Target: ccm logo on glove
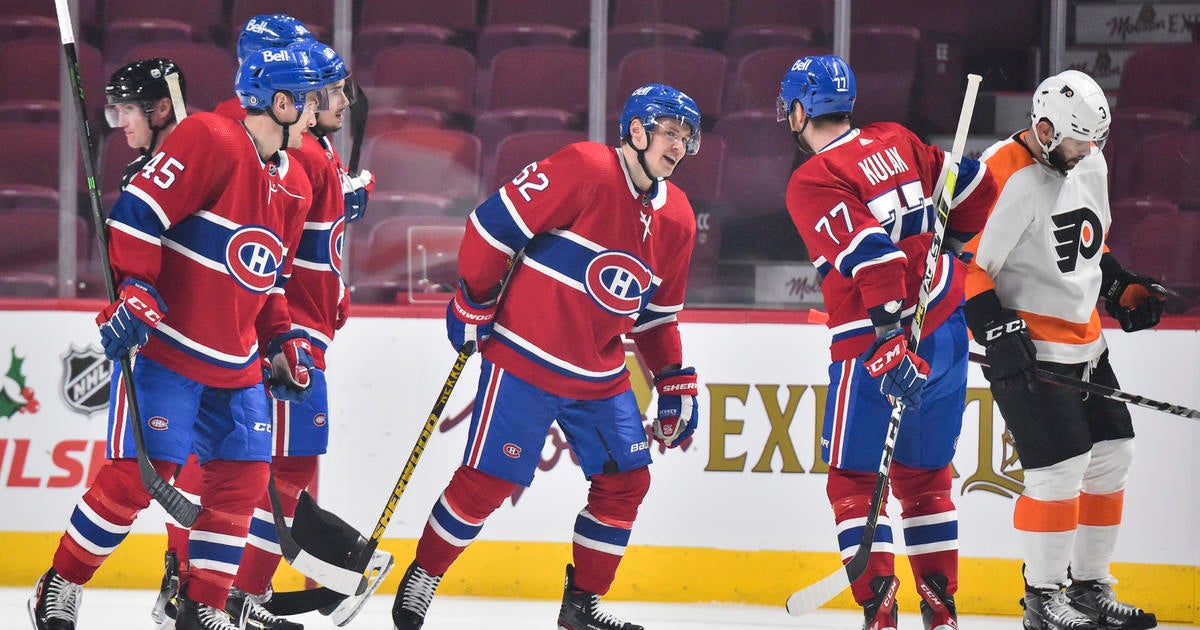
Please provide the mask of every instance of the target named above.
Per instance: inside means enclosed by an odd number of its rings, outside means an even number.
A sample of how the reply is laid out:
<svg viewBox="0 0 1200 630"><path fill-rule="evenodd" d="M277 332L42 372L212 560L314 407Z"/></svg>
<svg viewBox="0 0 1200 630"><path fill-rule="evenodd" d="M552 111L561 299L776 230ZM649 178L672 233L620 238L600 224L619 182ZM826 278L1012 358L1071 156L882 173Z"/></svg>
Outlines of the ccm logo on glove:
<svg viewBox="0 0 1200 630"><path fill-rule="evenodd" d="M990 342L994 341L1004 335L1016 333L1027 328L1026 322L1022 319L1015 319L1004 323L1001 325L988 329L985 334L985 341Z"/></svg>

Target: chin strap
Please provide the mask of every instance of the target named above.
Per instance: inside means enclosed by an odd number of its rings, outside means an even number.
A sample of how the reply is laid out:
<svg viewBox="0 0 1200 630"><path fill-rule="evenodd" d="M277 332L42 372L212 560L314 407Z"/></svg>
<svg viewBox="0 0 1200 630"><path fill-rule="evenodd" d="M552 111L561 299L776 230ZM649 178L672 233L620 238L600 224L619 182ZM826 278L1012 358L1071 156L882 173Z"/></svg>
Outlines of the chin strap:
<svg viewBox="0 0 1200 630"><path fill-rule="evenodd" d="M793 138L798 147L804 152L810 154L816 153L802 141L802 133L806 130L811 120L811 117L806 116L802 128L798 131L792 131Z"/></svg>
<svg viewBox="0 0 1200 630"><path fill-rule="evenodd" d="M272 108L268 108L266 112L275 123L281 127L282 131L282 142L279 151L287 151L290 133L290 126L296 124L303 115L302 112L298 112L297 118L289 123L284 123L277 118Z"/></svg>

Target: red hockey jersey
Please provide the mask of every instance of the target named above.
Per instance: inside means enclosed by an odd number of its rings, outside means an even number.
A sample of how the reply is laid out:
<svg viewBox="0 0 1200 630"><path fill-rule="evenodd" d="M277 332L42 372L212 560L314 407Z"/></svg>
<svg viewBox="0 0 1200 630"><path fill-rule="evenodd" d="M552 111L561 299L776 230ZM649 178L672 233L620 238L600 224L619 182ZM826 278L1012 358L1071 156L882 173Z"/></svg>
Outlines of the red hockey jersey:
<svg viewBox="0 0 1200 630"><path fill-rule="evenodd" d="M289 150L289 156L302 165L309 177L313 193L312 206L303 226L303 233L295 253L292 274L285 288L293 326L309 333L314 343L314 360L318 368L325 369L324 353L334 336L338 305L346 291L342 276L342 249L345 236L345 208L340 179L341 164L335 149L327 138L320 140L305 132L300 150Z"/></svg>
<svg viewBox="0 0 1200 630"><path fill-rule="evenodd" d="M638 193L616 149L600 143L575 143L539 162L531 164L471 213L459 254L459 272L476 297L497 286L508 272L510 260L516 258L500 302L493 339L482 346L485 358L553 394L581 399L607 398L630 388L622 336L631 334L652 371L682 361L676 315L682 308L696 227L693 211L684 193L671 183L659 183L649 195Z"/></svg>
<svg viewBox="0 0 1200 630"><path fill-rule="evenodd" d="M109 217L109 254L118 282L133 276L155 285L168 311L142 352L183 375L207 385L229 388L250 386L262 380L257 342L291 329L282 287L290 271L291 259L313 196L307 173L284 153L269 161L262 161L247 130L239 122L212 113L197 113L182 121L157 153L133 179L116 202Z"/></svg>
<svg viewBox="0 0 1200 630"><path fill-rule="evenodd" d="M904 325L912 323L934 225L933 190L947 154L941 149L924 144L910 131L896 123L878 123L850 130L800 166L792 175L787 190L787 208L808 249L810 258L822 277L822 292L829 319L827 324L832 333L831 359L842 360L858 356L870 346L876 335L866 309L895 300L902 300ZM976 160L964 157L961 162L946 234L957 235L964 241L982 228L997 188L984 167ZM934 329L963 303L965 268L960 260L944 253L939 261L922 330L923 336Z"/></svg>

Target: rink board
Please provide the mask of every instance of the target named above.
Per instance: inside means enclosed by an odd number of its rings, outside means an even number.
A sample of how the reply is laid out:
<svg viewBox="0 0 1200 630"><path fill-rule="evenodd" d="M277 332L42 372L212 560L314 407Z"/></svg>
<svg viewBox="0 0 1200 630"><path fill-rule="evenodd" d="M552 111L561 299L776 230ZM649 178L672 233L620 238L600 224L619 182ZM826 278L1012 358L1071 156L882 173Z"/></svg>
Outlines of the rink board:
<svg viewBox="0 0 1200 630"><path fill-rule="evenodd" d="M797 323L799 316L774 316L775 323L747 323L735 314L693 314L682 325L686 362L697 367L701 380L702 424L689 448L654 452L653 481L611 596L626 599L780 603L792 590L823 577L837 566L832 512L825 499L817 420L825 398L827 333L823 326ZM103 458L106 410L87 411L107 367L86 355L99 347L91 312L0 310L0 503L1 585L30 584L47 565L70 511ZM321 465L320 502L366 532L375 524L453 361L439 318L360 317L350 320L329 354L331 448ZM1194 534L1198 483L1196 421L1134 407L1139 449L1126 493L1125 516L1115 561L1122 597L1152 609L1165 621L1198 622L1200 544ZM442 584L447 593L549 599L561 593L562 567L570 558L570 530L586 496L586 484L557 430L551 430L534 484L497 512ZM1020 465L1003 439L1003 423L977 368L972 366L953 489L960 519L962 570L958 607L965 613L1015 614L1020 585L1019 542L1011 526L1012 504L1021 487ZM1200 408L1200 332L1187 328L1129 334L1107 329L1122 389L1181 405ZM383 547L395 551L402 572L431 507L462 455L479 363L473 358L393 517ZM135 523L132 535L95 578L98 586L154 587L160 575L163 513L154 505ZM630 372L643 409L651 403L649 381L633 357ZM283 590L301 583L296 573L286 573L276 586ZM19 410L23 389L38 402ZM907 587L900 605L916 610ZM912 584L906 567L897 570L903 583ZM835 605L853 605L843 592ZM394 588L399 570L383 588Z"/></svg>

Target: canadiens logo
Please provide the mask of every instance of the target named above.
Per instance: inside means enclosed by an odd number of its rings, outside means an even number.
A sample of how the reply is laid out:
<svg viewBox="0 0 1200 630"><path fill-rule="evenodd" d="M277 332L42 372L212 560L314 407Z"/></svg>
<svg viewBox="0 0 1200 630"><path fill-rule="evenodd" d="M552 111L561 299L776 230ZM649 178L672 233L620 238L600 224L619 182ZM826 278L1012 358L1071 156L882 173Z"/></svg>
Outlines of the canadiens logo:
<svg viewBox="0 0 1200 630"><path fill-rule="evenodd" d="M63 375L61 392L64 400L70 408L82 414L87 415L103 410L109 405L109 387L112 374L112 364L102 352L89 346L81 350L72 345L66 355L62 357L63 367Z"/></svg>
<svg viewBox="0 0 1200 630"><path fill-rule="evenodd" d="M330 267L340 278L342 274L342 255L345 236L345 230L346 226L344 216L340 216L334 223L329 232L329 241L328 245L330 254Z"/></svg>
<svg viewBox="0 0 1200 630"><path fill-rule="evenodd" d="M150 428L161 431L167 430L169 423L166 418L160 416L156 416L149 419L147 423Z"/></svg>
<svg viewBox="0 0 1200 630"><path fill-rule="evenodd" d="M319 427L325 425L327 420L326 415L322 413L318 413L320 414L315 415L313 419L313 424Z"/></svg>
<svg viewBox="0 0 1200 630"><path fill-rule="evenodd" d="M282 242L275 234L265 228L257 226L245 226L234 232L227 243L225 253L226 268L234 279L247 290L257 293L265 293L274 286L284 259Z"/></svg>
<svg viewBox="0 0 1200 630"><path fill-rule="evenodd" d="M645 264L633 255L619 251L605 251L597 255L588 265L585 272L584 284L588 294L605 310L617 315L630 315L638 312L641 308L643 298L653 287L653 274Z"/></svg>
<svg viewBox="0 0 1200 630"><path fill-rule="evenodd" d="M502 449L505 455L514 459L518 459L521 455L522 449L518 445L511 443L507 443L503 445Z"/></svg>

